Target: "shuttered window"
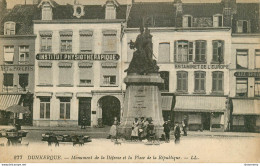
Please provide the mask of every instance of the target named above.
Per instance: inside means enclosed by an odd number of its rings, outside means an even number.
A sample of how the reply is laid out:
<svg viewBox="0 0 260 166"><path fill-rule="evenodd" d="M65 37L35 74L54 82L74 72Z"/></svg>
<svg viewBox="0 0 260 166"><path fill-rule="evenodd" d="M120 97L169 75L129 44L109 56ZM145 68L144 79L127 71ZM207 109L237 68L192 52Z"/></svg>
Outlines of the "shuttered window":
<svg viewBox="0 0 260 166"><path fill-rule="evenodd" d="M16 26L15 22L6 22L4 25L4 34L7 35L15 35L15 26Z"/></svg>
<svg viewBox="0 0 260 166"><path fill-rule="evenodd" d="M255 78L255 96L259 97L260 95L260 78Z"/></svg>
<svg viewBox="0 0 260 166"><path fill-rule="evenodd" d="M178 40L180 41L175 41L175 50L174 48L175 60L177 62L184 62L193 61L193 42L191 42L183 40Z"/></svg>
<svg viewBox="0 0 260 166"><path fill-rule="evenodd" d="M196 42L195 57L195 61L198 62L206 62L206 41L202 40L197 40Z"/></svg>
<svg viewBox="0 0 260 166"><path fill-rule="evenodd" d="M43 31L45 32L40 32L40 38L41 36L40 41L40 46L41 44L40 48L40 51L43 52L51 52L52 50L52 32L50 31Z"/></svg>
<svg viewBox="0 0 260 166"><path fill-rule="evenodd" d="M79 66L79 71L80 69L79 76L79 85L82 86L86 86L93 85L93 70L92 66Z"/></svg>
<svg viewBox="0 0 260 166"><path fill-rule="evenodd" d="M73 84L74 79L73 74L73 72L72 63L59 63L59 85L61 86L65 85L63 86L69 85L67 86L72 86Z"/></svg>
<svg viewBox="0 0 260 166"><path fill-rule="evenodd" d="M183 16L183 27L192 27L192 16L191 16L185 15L187 16Z"/></svg>
<svg viewBox="0 0 260 166"><path fill-rule="evenodd" d="M61 40L60 45L60 51L63 52L72 52L72 38L73 32L71 31L61 31L60 34L60 42Z"/></svg>
<svg viewBox="0 0 260 166"><path fill-rule="evenodd" d="M8 64L13 64L14 58L14 46L4 46L4 62Z"/></svg>
<svg viewBox="0 0 260 166"><path fill-rule="evenodd" d="M170 62L170 43L160 43L159 46L159 53L158 62Z"/></svg>
<svg viewBox="0 0 260 166"><path fill-rule="evenodd" d="M204 93L205 91L205 84L206 72L200 71L196 71L195 74L195 92L200 93Z"/></svg>
<svg viewBox="0 0 260 166"><path fill-rule="evenodd" d="M222 27L223 25L223 16L219 14L215 15L213 17L213 27Z"/></svg>
<svg viewBox="0 0 260 166"><path fill-rule="evenodd" d="M80 31L80 52L85 53L91 53L93 50L93 32L91 31L85 30L87 31Z"/></svg>
<svg viewBox="0 0 260 166"><path fill-rule="evenodd" d="M42 66L44 67L39 67L38 72L38 79L39 85L52 85L52 68L50 67L45 66L47 67Z"/></svg>
<svg viewBox="0 0 260 166"><path fill-rule="evenodd" d="M103 53L117 53L117 38L116 31L103 31Z"/></svg>
<svg viewBox="0 0 260 166"><path fill-rule="evenodd" d="M223 86L224 78L223 78L224 76L223 72L217 71L215 72L213 72L212 75L212 92L222 93L224 91Z"/></svg>
<svg viewBox="0 0 260 166"><path fill-rule="evenodd" d="M213 46L213 57L212 62L215 63L224 63L224 41L220 40L216 40L212 42Z"/></svg>
<svg viewBox="0 0 260 166"><path fill-rule="evenodd" d="M12 74L3 74L4 76L4 86L7 86L5 87L9 86L13 86L13 81L14 75Z"/></svg>
<svg viewBox="0 0 260 166"><path fill-rule="evenodd" d="M251 32L250 29L251 29L250 22L251 21L243 20L238 20L237 23L237 33L247 33Z"/></svg>
<svg viewBox="0 0 260 166"><path fill-rule="evenodd" d="M182 71L178 71L177 74L177 91L180 92L187 92L188 90L188 72Z"/></svg>
<svg viewBox="0 0 260 166"><path fill-rule="evenodd" d="M169 90L169 72L167 71L161 71L160 74L161 77L164 81L164 83L159 86L159 87L161 91L164 91L168 92Z"/></svg>
<svg viewBox="0 0 260 166"><path fill-rule="evenodd" d="M256 69L260 69L260 49L256 49L258 50L255 50L255 67Z"/></svg>
<svg viewBox="0 0 260 166"><path fill-rule="evenodd" d="M22 89L20 90L25 91L28 86L29 82L29 74L19 74L19 89Z"/></svg>

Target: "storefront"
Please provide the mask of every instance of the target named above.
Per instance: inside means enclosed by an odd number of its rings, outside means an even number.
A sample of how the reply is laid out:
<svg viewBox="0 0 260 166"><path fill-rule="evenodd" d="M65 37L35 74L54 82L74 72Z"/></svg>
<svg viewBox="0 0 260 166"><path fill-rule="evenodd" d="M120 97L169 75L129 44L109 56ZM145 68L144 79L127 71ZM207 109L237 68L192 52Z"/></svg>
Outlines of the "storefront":
<svg viewBox="0 0 260 166"><path fill-rule="evenodd" d="M188 126L189 130L194 131L202 130L219 131L224 131L228 130L229 112L230 111L226 109L226 97L210 96L176 96L176 104L174 110L174 121L180 123L186 118L188 119Z"/></svg>
<svg viewBox="0 0 260 166"><path fill-rule="evenodd" d="M233 99L232 100L233 104L232 121L232 129L233 131L250 132L260 132L260 100L256 99L239 99L235 98Z"/></svg>

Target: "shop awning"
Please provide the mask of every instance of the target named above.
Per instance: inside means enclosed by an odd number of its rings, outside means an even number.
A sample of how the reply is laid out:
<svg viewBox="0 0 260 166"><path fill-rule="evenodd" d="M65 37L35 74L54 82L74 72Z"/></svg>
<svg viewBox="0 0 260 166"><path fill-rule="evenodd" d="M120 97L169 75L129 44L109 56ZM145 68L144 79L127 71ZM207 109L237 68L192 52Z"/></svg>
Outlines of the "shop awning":
<svg viewBox="0 0 260 166"><path fill-rule="evenodd" d="M232 99L233 105L233 113L231 114L236 115L260 115L260 100L248 99Z"/></svg>
<svg viewBox="0 0 260 166"><path fill-rule="evenodd" d="M161 102L162 106L162 110L165 111L170 111L172 107L172 104L173 96L162 96L162 104Z"/></svg>
<svg viewBox="0 0 260 166"><path fill-rule="evenodd" d="M19 103L21 96L22 95L15 95L8 94L4 95L0 95L0 110L4 110L9 107L13 105L15 105L19 104Z"/></svg>
<svg viewBox="0 0 260 166"><path fill-rule="evenodd" d="M193 112L223 112L226 110L226 106L225 101L226 103L226 97L207 96L176 96L176 102L175 106L174 111Z"/></svg>

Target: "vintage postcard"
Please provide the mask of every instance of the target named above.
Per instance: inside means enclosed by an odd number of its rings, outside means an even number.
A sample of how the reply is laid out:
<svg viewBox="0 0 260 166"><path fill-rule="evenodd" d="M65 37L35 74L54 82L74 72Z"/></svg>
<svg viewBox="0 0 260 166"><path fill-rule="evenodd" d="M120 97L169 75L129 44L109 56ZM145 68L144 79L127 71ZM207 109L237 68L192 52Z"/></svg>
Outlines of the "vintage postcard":
<svg viewBox="0 0 260 166"><path fill-rule="evenodd" d="M260 15L260 0L255 0L0 0L0 163L7 163L260 163Z"/></svg>

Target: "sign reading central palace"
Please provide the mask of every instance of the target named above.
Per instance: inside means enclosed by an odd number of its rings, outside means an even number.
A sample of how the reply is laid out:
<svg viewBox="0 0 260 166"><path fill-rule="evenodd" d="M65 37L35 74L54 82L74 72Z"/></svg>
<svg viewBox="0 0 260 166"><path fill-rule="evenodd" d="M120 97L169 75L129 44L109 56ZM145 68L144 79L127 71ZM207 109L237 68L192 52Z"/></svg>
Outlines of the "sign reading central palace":
<svg viewBox="0 0 260 166"><path fill-rule="evenodd" d="M89 60L106 61L110 60L112 61L116 61L120 59L120 56L117 54L79 54L61 53L56 54L50 53L40 53L36 55L36 59L39 60Z"/></svg>

